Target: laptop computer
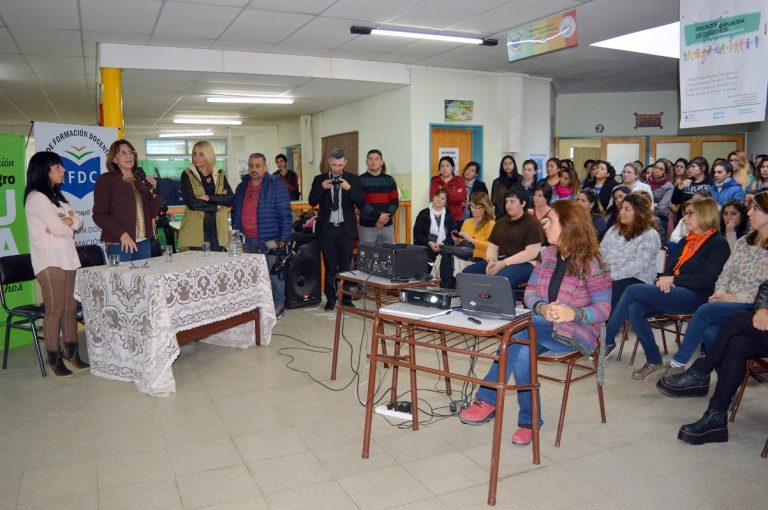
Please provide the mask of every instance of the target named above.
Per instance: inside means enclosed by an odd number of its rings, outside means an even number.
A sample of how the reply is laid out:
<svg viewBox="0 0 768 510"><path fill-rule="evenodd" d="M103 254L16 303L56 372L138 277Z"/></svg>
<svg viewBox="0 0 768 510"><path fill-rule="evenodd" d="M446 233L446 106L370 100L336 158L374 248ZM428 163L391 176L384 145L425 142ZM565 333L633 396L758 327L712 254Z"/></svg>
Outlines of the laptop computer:
<svg viewBox="0 0 768 510"><path fill-rule="evenodd" d="M475 317L490 319L513 319L517 316L515 306L515 300L509 280L502 276L465 273L460 273L456 275L457 284L464 314Z"/></svg>

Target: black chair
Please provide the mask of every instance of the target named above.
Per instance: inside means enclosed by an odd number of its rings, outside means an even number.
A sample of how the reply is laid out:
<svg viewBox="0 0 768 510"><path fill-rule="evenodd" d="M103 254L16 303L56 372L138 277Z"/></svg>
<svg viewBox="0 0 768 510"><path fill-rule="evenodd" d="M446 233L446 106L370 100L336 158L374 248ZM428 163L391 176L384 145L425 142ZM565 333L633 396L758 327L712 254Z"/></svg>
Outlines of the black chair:
<svg viewBox="0 0 768 510"><path fill-rule="evenodd" d="M35 280L30 254L8 256L0 258L0 304L7 315L6 319L5 330L4 348L2 368L6 370L10 340L10 329L18 329L32 332L35 348L41 372L43 377L47 376L44 359L39 343L38 327L35 322L43 319L45 315L45 309L43 304L29 304L21 305L10 308L6 300L4 288L8 285Z"/></svg>

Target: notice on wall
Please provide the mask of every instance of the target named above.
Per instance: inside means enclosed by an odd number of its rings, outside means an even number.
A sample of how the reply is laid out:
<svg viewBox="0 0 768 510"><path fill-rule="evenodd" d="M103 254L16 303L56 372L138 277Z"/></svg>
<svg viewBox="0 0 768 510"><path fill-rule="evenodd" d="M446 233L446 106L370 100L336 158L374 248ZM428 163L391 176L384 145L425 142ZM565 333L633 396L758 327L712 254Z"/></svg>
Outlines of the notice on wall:
<svg viewBox="0 0 768 510"><path fill-rule="evenodd" d="M768 80L768 68L763 64L768 58L767 38L768 14L768 3L763 0L710 0L706 2L695 0L680 0L680 89L681 105L680 128L688 128L763 121L765 117Z"/></svg>
<svg viewBox="0 0 768 510"><path fill-rule="evenodd" d="M70 205L83 219L83 226L75 235L76 245L99 244L101 230L95 223L92 216L94 191L96 180L101 173L106 171L106 157L110 146L117 138L117 128L36 122L34 128L36 151L52 151L59 155L66 170L64 182L60 189Z"/></svg>

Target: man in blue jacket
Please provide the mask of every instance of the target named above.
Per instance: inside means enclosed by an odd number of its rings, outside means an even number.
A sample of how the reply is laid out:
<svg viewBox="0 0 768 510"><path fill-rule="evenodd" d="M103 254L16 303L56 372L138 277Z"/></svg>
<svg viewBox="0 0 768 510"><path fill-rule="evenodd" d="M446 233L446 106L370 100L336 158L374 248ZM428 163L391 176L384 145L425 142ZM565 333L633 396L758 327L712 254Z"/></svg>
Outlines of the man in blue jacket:
<svg viewBox="0 0 768 510"><path fill-rule="evenodd" d="M269 174L265 156L260 153L252 153L248 161L248 174L244 175L241 182L237 187L231 213L233 229L241 231L245 237L244 251L248 253L261 253L266 255L268 266L271 270L277 260L277 256L269 253L266 243L273 240L282 248L291 238L292 214L288 189L279 177ZM285 278L283 274L270 274L272 293L277 319L283 318L284 313L285 291Z"/></svg>

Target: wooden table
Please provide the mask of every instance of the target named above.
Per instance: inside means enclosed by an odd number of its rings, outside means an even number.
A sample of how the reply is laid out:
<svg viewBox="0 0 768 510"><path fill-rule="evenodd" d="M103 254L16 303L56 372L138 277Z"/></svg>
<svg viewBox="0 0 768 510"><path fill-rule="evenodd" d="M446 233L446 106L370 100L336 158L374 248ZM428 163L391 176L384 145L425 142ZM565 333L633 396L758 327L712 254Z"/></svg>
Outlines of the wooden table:
<svg viewBox="0 0 768 510"><path fill-rule="evenodd" d="M539 412L536 334L528 312L512 321L483 319L481 324L474 324L461 312L455 311L450 314L430 319L417 319L400 315L384 307L375 314L369 358L370 367L366 405L362 458L369 458L376 385L376 371L378 363L392 365L392 395L396 392L398 367L409 370L413 430L419 430L418 415L416 373L422 372L492 388L496 390L496 410L493 433L488 498L488 505L495 505L506 390L531 390L532 416L538 417ZM499 363L498 380L494 382L487 382L472 376L451 371L448 366L447 358L448 354L484 359ZM528 385L507 384L505 379L508 346L513 343L529 344L531 381ZM442 359L442 366L435 367L418 364L416 357L417 349L437 351ZM532 460L534 464L540 464L539 433L539 420L534 418L532 432ZM464 340L468 336L489 339L484 349L476 350ZM513 333L524 329L528 330L530 340L512 338ZM386 354L385 343L390 341L394 346L391 355ZM401 356L400 351L403 345L407 346L408 353ZM385 333L385 326L395 331L391 333ZM431 361L434 356L427 356Z"/></svg>
<svg viewBox="0 0 768 510"><path fill-rule="evenodd" d="M399 301L399 290L405 288L436 286L440 280L433 280L423 281L413 280L403 283L392 283L390 279L373 275L359 271L348 271L337 274L337 291L336 318L332 358L331 380L336 380L339 343L343 313L349 313L372 320L377 310L383 306ZM358 286L358 291L362 290L363 299L355 306L344 305L345 297L351 299L361 295L344 288L346 284Z"/></svg>

